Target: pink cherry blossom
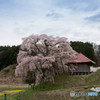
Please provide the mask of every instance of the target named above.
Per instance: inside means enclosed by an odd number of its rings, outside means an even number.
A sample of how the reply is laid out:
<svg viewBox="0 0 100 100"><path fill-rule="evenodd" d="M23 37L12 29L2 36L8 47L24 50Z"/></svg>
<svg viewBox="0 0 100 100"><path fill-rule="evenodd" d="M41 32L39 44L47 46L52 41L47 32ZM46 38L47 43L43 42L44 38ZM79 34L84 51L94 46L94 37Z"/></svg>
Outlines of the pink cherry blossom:
<svg viewBox="0 0 100 100"><path fill-rule="evenodd" d="M77 52L73 50L71 46L70 47L70 42L64 37L57 37L49 36L45 34L39 35L38 35L33 34L28 37L26 37L22 39L23 41L21 45L21 49L18 54L17 60L18 66L16 66L15 75L23 77L23 78L27 76L27 71L33 71L33 72L35 76L35 84L39 83L43 77L45 81L47 81L54 82L54 78L55 74L62 71L64 73L68 73L65 71L68 71L68 65L65 65L68 60L76 56ZM70 71L73 72L77 66L72 65L69 68ZM55 63L56 67L54 65ZM44 69L44 73L43 71Z"/></svg>

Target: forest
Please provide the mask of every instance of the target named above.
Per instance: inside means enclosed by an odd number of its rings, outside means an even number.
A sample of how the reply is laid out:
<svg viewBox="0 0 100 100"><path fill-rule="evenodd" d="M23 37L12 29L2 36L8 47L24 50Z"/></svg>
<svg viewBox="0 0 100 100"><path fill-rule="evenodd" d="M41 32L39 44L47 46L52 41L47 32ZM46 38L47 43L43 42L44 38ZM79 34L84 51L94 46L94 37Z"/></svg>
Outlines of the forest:
<svg viewBox="0 0 100 100"><path fill-rule="evenodd" d="M83 43L83 42L76 41L72 42L71 40L71 47L76 51L79 53L81 52L83 54L90 59L94 61L95 59L94 49L92 44L88 42Z"/></svg>
<svg viewBox="0 0 100 100"><path fill-rule="evenodd" d="M8 67L6 66L11 65L17 63L17 55L20 49L20 45L16 46L0 46L0 70L3 70L1 69ZM83 43L85 42L73 41L71 41L71 45L73 49L79 53L81 52L82 53L86 56L97 63L96 64L95 66L100 66L100 56L98 51L97 55L98 54L97 56L94 52L93 44L88 42Z"/></svg>
<svg viewBox="0 0 100 100"><path fill-rule="evenodd" d="M72 42L71 40L71 45L73 49L79 53L81 52L83 54L87 57L92 60L97 64L93 65L96 67L100 66L100 45L97 45L94 43L87 42L83 43L85 42L76 41Z"/></svg>
<svg viewBox="0 0 100 100"><path fill-rule="evenodd" d="M21 46L17 45L19 46L10 46L12 47L8 46L0 46L0 70L1 70L9 65L11 65L17 63L17 55L19 51L19 47Z"/></svg>

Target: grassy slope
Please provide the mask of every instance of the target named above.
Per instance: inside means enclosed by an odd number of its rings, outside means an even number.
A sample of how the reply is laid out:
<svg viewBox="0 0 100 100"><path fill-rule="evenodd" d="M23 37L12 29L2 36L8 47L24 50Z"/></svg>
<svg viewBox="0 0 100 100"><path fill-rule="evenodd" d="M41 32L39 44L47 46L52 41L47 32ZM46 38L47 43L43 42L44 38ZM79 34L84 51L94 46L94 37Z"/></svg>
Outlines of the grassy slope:
<svg viewBox="0 0 100 100"><path fill-rule="evenodd" d="M63 76L56 76L55 79L55 84L53 84L47 83L49 84L42 82L41 87L42 92L44 90L50 90L61 89L65 89L66 88L67 89L72 87L76 87L87 86L100 85L100 70L99 70L95 73L94 73L87 75L79 75L67 76L61 75ZM35 89L36 90L40 89L40 88L39 84Z"/></svg>
<svg viewBox="0 0 100 100"><path fill-rule="evenodd" d="M7 96L11 99L9 100L20 100L20 98L24 98L24 100L99 100L100 96L100 93L99 96L95 97L96 96L90 97L83 96L81 97L82 96L76 97L70 97L70 93L71 91L80 92L94 92L89 89L92 87L100 87L100 70L99 70L95 73L94 73L87 75L83 75L67 76L61 75L63 76L56 76L55 79L55 84L45 83L42 81L41 84L41 91L40 89L40 85L37 85L34 90L30 89L27 89L23 92L18 93L10 95ZM0 97L0 100L1 100L2 97Z"/></svg>

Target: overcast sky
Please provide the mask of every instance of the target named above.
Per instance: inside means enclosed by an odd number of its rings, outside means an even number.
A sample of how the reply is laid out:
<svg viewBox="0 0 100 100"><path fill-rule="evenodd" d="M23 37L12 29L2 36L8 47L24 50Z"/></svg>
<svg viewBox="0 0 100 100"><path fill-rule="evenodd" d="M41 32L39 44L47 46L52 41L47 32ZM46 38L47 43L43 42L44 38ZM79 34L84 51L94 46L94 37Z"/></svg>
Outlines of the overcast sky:
<svg viewBox="0 0 100 100"><path fill-rule="evenodd" d="M13 45L18 45L22 43L22 38L30 36L32 34L45 34L50 35L63 37L67 37L69 41L72 41L93 42L97 44L100 44L100 0L0 0L0 45L8 45L12 46Z"/></svg>

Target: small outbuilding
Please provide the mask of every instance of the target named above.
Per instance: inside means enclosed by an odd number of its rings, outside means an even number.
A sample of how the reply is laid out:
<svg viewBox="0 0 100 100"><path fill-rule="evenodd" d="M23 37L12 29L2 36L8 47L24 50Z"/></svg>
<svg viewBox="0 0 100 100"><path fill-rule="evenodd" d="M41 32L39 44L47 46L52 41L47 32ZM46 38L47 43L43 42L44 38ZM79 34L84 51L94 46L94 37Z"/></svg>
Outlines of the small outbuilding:
<svg viewBox="0 0 100 100"><path fill-rule="evenodd" d="M73 58L70 60L68 62L69 66L71 64L77 65L75 66L78 66L78 69L72 73L75 75L76 75L80 74L78 75L83 74L89 74L90 72L90 66L96 63L85 56L81 53L80 53L74 58ZM72 74L71 71L70 74Z"/></svg>

